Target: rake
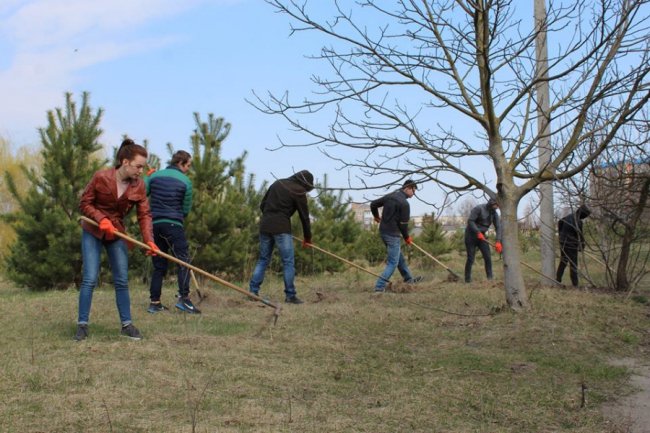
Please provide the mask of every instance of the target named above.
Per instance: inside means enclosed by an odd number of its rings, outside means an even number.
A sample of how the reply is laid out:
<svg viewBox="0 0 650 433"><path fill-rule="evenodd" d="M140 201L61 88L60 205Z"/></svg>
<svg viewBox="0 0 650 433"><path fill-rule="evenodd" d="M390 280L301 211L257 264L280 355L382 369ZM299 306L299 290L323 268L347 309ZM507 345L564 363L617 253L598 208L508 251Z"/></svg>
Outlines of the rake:
<svg viewBox="0 0 650 433"><path fill-rule="evenodd" d="M449 272L447 280L451 282L456 282L460 280L460 276L440 261L434 256L426 251L414 242L411 242L411 246L412 245L428 257L432 259L433 261L441 266Z"/></svg>
<svg viewBox="0 0 650 433"><path fill-rule="evenodd" d="M370 274L374 276L382 279L388 283L388 285L393 285L387 279L380 275L355 263L348 260L333 253L315 245L310 242L309 247L335 258L347 264ZM297 241L303 242L303 240L298 237L292 236Z"/></svg>
<svg viewBox="0 0 650 433"><path fill-rule="evenodd" d="M274 324L276 324L281 310L281 305L273 303L240 287L199 268L161 251L156 251L156 255L186 267L192 271L202 275L222 285L239 292L268 306L274 308ZM114 234L119 237L138 246L143 249L150 251L154 251L150 246L135 239L119 231L115 231ZM79 219L98 227L99 225L97 222L82 215Z"/></svg>

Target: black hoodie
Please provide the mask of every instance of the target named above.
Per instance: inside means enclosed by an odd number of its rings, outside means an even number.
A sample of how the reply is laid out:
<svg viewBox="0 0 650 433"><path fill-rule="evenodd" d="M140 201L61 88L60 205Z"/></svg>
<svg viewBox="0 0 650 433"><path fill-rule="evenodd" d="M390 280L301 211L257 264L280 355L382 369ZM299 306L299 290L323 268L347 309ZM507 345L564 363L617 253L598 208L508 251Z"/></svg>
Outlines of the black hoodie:
<svg viewBox="0 0 650 433"><path fill-rule="evenodd" d="M583 249L585 244L583 233L583 224L582 220L588 217L591 212L587 206L581 205L576 212L567 215L558 221L559 240L562 245L569 248Z"/></svg>
<svg viewBox="0 0 650 433"><path fill-rule="evenodd" d="M310 240L312 236L311 233L307 193L313 189L313 176L308 170L303 170L288 178L275 181L268 189L261 203L260 208L263 213L260 223L260 232L267 234L276 234L287 233L291 234L291 217L297 210L299 215L302 226L304 238Z"/></svg>

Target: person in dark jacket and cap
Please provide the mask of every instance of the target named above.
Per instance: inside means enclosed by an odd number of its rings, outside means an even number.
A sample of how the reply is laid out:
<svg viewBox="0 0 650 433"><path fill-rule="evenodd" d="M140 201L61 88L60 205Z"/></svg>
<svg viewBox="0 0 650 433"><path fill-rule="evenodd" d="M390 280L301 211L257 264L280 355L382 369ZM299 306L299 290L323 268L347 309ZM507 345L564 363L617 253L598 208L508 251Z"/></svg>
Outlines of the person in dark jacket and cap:
<svg viewBox="0 0 650 433"><path fill-rule="evenodd" d="M274 246L277 246L282 262L284 279L285 302L295 304L304 303L297 296L294 280L295 275L294 252L291 225L291 217L297 211L301 222L303 234L303 247L309 247L312 238L308 205L307 193L313 189L314 176L307 170L301 170L289 178L276 180L268 189L264 196L260 206L262 213L260 224L260 253L249 284L249 292L259 296L260 287L264 279L265 271L270 262Z"/></svg>
<svg viewBox="0 0 650 433"><path fill-rule="evenodd" d="M577 287L579 282L577 264L578 266L578 251L584 250L585 242L583 232L583 219L587 218L591 212L589 208L585 205L581 205L575 213L570 213L558 221L558 228L561 254L560 263L557 270L556 279L560 284L568 262L570 266L570 276L573 287Z"/></svg>
<svg viewBox="0 0 650 433"><path fill-rule="evenodd" d="M499 216L497 212L498 204L495 199L491 198L484 204L476 206L472 209L468 218L464 237L467 255L465 270L465 282L470 284L471 280L472 268L475 258L476 248L480 250L483 257L487 279L492 281L493 277L490 248L486 240L486 233L491 225L494 225L496 232L496 239L495 248L499 254L502 250L502 246L501 242L502 236Z"/></svg>
<svg viewBox="0 0 650 433"><path fill-rule="evenodd" d="M374 290L377 293L383 293L392 275L397 267L405 283L411 284L419 282L423 277L412 277L400 247L400 234L404 239L406 244L410 245L413 241L408 231L408 225L410 217L410 206L407 200L414 196L418 184L410 179L405 181L402 188L371 202L370 207L375 221L379 223L379 230L381 238L387 249L386 267L376 282ZM380 218L378 208L383 208Z"/></svg>

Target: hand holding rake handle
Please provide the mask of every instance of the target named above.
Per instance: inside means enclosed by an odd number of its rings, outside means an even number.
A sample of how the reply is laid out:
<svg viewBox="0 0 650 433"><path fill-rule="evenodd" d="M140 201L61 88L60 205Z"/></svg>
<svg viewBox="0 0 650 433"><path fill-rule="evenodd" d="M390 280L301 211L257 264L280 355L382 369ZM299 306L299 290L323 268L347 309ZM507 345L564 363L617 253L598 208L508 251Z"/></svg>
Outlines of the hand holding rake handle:
<svg viewBox="0 0 650 433"><path fill-rule="evenodd" d="M543 277L549 280L554 284L552 285L556 285L559 283L553 278L549 277L522 260L520 260L520 263L529 269ZM487 242L491 247L495 248L495 245L491 242L486 239L485 242Z"/></svg>
<svg viewBox="0 0 650 433"><path fill-rule="evenodd" d="M384 277L358 265L352 262L333 253L323 249L319 247L312 243L309 243L308 246L337 259L349 265L357 268L370 274L387 281ZM303 240L297 237L291 236L296 240L302 242Z"/></svg>
<svg viewBox="0 0 650 433"><path fill-rule="evenodd" d="M435 257L431 254L426 251L414 242L410 243L424 254L430 258L449 272L452 278L456 281L460 280L460 276L457 274L452 270L441 262Z"/></svg>
<svg viewBox="0 0 650 433"><path fill-rule="evenodd" d="M233 284L197 267L161 251L156 251L157 255L166 259L172 261L206 277L227 287L237 291L264 304L274 308L274 325L277 321L281 308L280 304L275 304L263 298ZM119 231L115 231L114 234L119 237L132 243L148 251L154 250L150 246L135 239ZM93 225L98 226L97 222L82 215L79 219Z"/></svg>

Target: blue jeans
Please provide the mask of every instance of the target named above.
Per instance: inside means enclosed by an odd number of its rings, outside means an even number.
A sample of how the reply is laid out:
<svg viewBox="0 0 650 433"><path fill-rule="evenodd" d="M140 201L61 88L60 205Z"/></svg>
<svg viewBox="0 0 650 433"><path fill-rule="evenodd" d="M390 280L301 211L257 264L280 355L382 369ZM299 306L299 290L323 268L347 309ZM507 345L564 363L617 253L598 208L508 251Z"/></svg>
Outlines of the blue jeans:
<svg viewBox="0 0 650 433"><path fill-rule="evenodd" d="M382 240L387 248L387 255L386 266L381 276L377 281L375 286L375 290L380 291L384 290L396 267L405 281L411 280L412 276L408 267L405 259L401 251L401 237L382 233L380 233Z"/></svg>
<svg viewBox="0 0 650 433"><path fill-rule="evenodd" d="M265 271L271 260L274 245L277 246L282 261L284 280L284 291L286 297L296 296L296 290L294 284L295 271L294 258L294 247L292 237L290 233L284 233L271 235L271 234L260 233L260 254L251 279L249 285L249 291L257 295L259 293L260 287L264 279Z"/></svg>
<svg viewBox="0 0 650 433"><path fill-rule="evenodd" d="M175 257L187 263L190 261L188 244L185 236L184 227L180 224L164 222L153 224L154 240L155 244L159 247L162 252L169 253ZM150 288L150 297L151 301L160 301L163 279L168 271L168 259L158 256L152 256L152 262L154 268ZM177 265L178 292L181 297L188 297L190 290L190 275L188 267Z"/></svg>
<svg viewBox="0 0 650 433"><path fill-rule="evenodd" d="M78 324L88 324L93 294L99 275L102 246L106 249L112 273L116 296L116 301L121 323L124 327L131 323L130 301L128 285L128 250L125 242L119 239L112 241L104 241L83 230L81 243L82 249L83 268L82 279L79 296Z"/></svg>

